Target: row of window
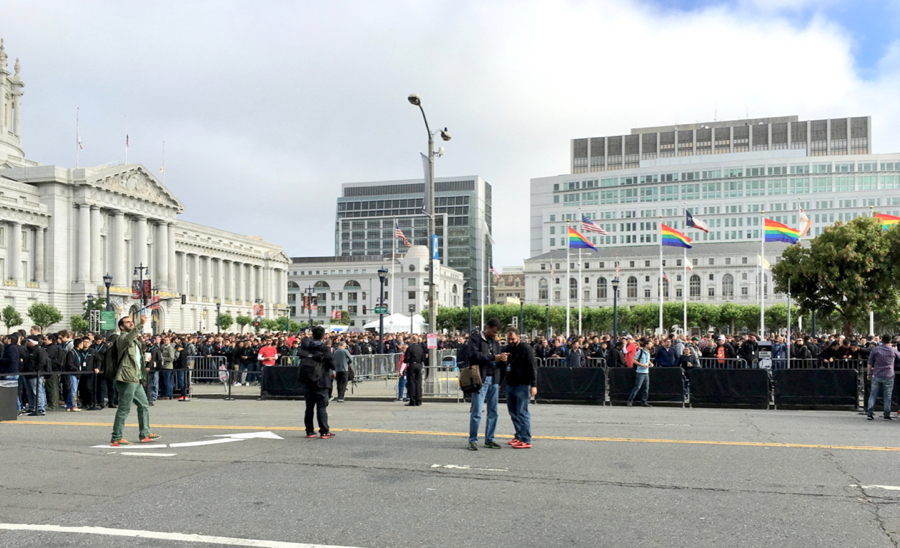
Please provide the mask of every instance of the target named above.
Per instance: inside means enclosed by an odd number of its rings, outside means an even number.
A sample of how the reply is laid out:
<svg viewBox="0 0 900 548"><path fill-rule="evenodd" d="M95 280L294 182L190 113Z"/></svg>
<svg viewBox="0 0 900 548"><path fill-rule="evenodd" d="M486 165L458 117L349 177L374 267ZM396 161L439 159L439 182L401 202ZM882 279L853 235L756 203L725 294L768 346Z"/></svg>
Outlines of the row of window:
<svg viewBox="0 0 900 548"><path fill-rule="evenodd" d="M704 263L705 265L712 266L719 264L723 264L727 266L734 265L750 265L750 257L741 257L738 262L738 258L727 257L721 258L722 263L717 263L717 258L713 257L708 257ZM611 267L626 268L649 268L653 265L651 260L631 260L627 261L617 261L611 265ZM548 271L552 269L555 272L560 272L561 263L558 262L554 263L540 263L540 271ZM590 270L592 263L598 269L602 270L606 268L606 261L594 262L584 262L583 267L584 270ZM701 261L699 258L692 258L690 261L691 266L699 266ZM683 259L675 259L674 267L683 267ZM570 270L577 269L577 263L570 261L569 266ZM662 264L663 267L670 266L669 260L663 259ZM774 258L776 265L781 259L779 256ZM642 262L644 266L637 266Z"/></svg>
<svg viewBox="0 0 900 548"><path fill-rule="evenodd" d="M589 301L594 293L597 300L605 300L609 298L611 285L602 277L597 280L595 292L590 289L584 289L583 297ZM722 297L729 298L734 296L734 278L731 274L727 274L722 277L721 290ZM637 298L638 290L638 278L630 275L625 282L625 297L630 298ZM689 280L689 297L699 297L701 293L701 277L695 273ZM539 283L539 299L547 299L548 287L546 279L542 278ZM577 298L578 280L570 277L569 284L569 290L570 298ZM663 278L663 297L669 297L669 281ZM707 286L707 293L708 297L716 297L716 286ZM750 289L746 285L740 288L743 295L747 295ZM650 297L651 288L645 288L645 297ZM742 273L742 280L748 280L748 273ZM681 288L676 288L678 298L682 296ZM768 293L768 276L765 277L766 291ZM558 300L560 291L555 289L554 294ZM651 282L650 276L645 276L645 282ZM681 275L677 275L676 281L681 282ZM589 279L585 277L585 284L589 285ZM714 280L713 275L710 275L710 281ZM656 283L658 297L658 279ZM555 283L559 285L559 277Z"/></svg>

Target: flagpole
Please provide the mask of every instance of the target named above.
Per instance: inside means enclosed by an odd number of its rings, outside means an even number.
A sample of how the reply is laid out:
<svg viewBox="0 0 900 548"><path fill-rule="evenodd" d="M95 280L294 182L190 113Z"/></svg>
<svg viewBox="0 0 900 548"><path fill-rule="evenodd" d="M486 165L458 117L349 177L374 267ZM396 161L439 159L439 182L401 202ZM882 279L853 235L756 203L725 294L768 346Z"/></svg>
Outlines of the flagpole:
<svg viewBox="0 0 900 548"><path fill-rule="evenodd" d="M788 299L787 306L787 321L786 352L787 364L791 363L790 362L790 356L791 334L791 298L790 279L789 277L787 285L788 289L787 295Z"/></svg>
<svg viewBox="0 0 900 548"><path fill-rule="evenodd" d="M766 237L765 222L765 212L761 210L762 220L761 256L760 265L760 331L759 335L762 340L765 336L765 319L764 315L765 299L765 255L764 246Z"/></svg>
<svg viewBox="0 0 900 548"><path fill-rule="evenodd" d="M390 316L388 317L393 318L393 315L396 311L394 307L395 290L394 281L397 245L397 234L395 233L392 239L391 269L390 290L390 310L389 308ZM395 226L395 231L399 227L397 218L393 218ZM393 320L391 319L391 329L393 329Z"/></svg>
<svg viewBox="0 0 900 548"><path fill-rule="evenodd" d="M76 144L75 148L76 154L75 167L78 168L79 166L79 155L80 157L79 151L81 144L80 145L79 122L79 107L76 107Z"/></svg>
<svg viewBox="0 0 900 548"><path fill-rule="evenodd" d="M128 162L127 158L128 158L128 139L127 118L127 114L125 117L125 127L126 137L125 150L124 163L127 164Z"/></svg>
<svg viewBox="0 0 900 548"><path fill-rule="evenodd" d="M165 186L166 177L165 162L165 141L163 141L162 144L162 165L163 185Z"/></svg>
<svg viewBox="0 0 900 548"><path fill-rule="evenodd" d="M581 285L582 281L582 263L581 248L578 248L578 276L579 276L577 285L576 285L578 293L578 335L583 335L582 322L582 289Z"/></svg>
<svg viewBox="0 0 900 548"><path fill-rule="evenodd" d="M567 221L566 238L566 267L567 280L565 286L566 292L566 338L568 339L570 335L570 266L571 268L570 259L570 247L571 243L569 233L569 225Z"/></svg>
<svg viewBox="0 0 900 548"><path fill-rule="evenodd" d="M486 279L491 275L489 268L488 268L483 276L482 283L482 294L480 314L480 322L481 320L480 328L484 330L484 319L486 292L486 283L488 288L490 281ZM487 245L484 245L483 260L483 266L489 266L487 263Z"/></svg>
<svg viewBox="0 0 900 548"><path fill-rule="evenodd" d="M687 293L685 290L687 279L686 273L687 271L686 264L687 266L686 248L683 248L683 293L683 334L687 337ZM670 289L671 292L671 286Z"/></svg>
<svg viewBox="0 0 900 548"><path fill-rule="evenodd" d="M869 314L869 335L875 335L874 320L874 311L870 309ZM870 217L874 217L874 213L873 206L869 205L870 213Z"/></svg>
<svg viewBox="0 0 900 548"><path fill-rule="evenodd" d="M663 240L662 233L662 216L660 216L659 221L660 225L659 230L659 287L658 285L659 293L659 335L663 335L663 268L662 264L663 260L662 241Z"/></svg>

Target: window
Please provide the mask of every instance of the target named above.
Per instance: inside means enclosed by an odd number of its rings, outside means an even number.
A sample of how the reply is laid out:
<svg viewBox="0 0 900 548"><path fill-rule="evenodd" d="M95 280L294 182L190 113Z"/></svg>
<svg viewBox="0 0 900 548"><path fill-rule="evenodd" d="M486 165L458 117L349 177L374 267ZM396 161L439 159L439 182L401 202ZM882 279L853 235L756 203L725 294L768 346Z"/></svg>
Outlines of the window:
<svg viewBox="0 0 900 548"><path fill-rule="evenodd" d="M748 287L742 287L741 289L741 293L742 297L746 297L750 294L749 293Z"/></svg>
<svg viewBox="0 0 900 548"><path fill-rule="evenodd" d="M715 265L715 259L713 258L709 258L708 260L708 264L711 265Z"/></svg>
<svg viewBox="0 0 900 548"><path fill-rule="evenodd" d="M708 287L708 295L710 298L714 298L715 296L715 288L713 287Z"/></svg>
<svg viewBox="0 0 900 548"><path fill-rule="evenodd" d="M414 291L409 291L408 294L408 299L413 300L417 299L416 298L416 292Z"/></svg>
<svg viewBox="0 0 900 548"><path fill-rule="evenodd" d="M700 298L701 281L699 276L695 274L691 276L690 281L690 298Z"/></svg>
<svg viewBox="0 0 900 548"><path fill-rule="evenodd" d="M627 298L632 299L637 299L637 281L636 277L632 276L627 279Z"/></svg>
<svg viewBox="0 0 900 548"><path fill-rule="evenodd" d="M650 267L650 261L648 260L647 259L644 263L645 267Z"/></svg>
<svg viewBox="0 0 900 548"><path fill-rule="evenodd" d="M708 278L710 281L714 281L714 274L712 273L711 272L708 276Z"/></svg>
<svg viewBox="0 0 900 548"><path fill-rule="evenodd" d="M723 276L722 283L722 296L726 299L734 297L734 282L732 274L727 274Z"/></svg>
<svg viewBox="0 0 900 548"><path fill-rule="evenodd" d="M597 300L604 300L608 298L607 280L603 276L597 280Z"/></svg>
<svg viewBox="0 0 900 548"><path fill-rule="evenodd" d="M416 279L414 278L409 278L408 281L408 286L414 287L415 285L416 287Z"/></svg>
<svg viewBox="0 0 900 548"><path fill-rule="evenodd" d="M569 283L569 299L577 299L577 279L573 278L570 278Z"/></svg>

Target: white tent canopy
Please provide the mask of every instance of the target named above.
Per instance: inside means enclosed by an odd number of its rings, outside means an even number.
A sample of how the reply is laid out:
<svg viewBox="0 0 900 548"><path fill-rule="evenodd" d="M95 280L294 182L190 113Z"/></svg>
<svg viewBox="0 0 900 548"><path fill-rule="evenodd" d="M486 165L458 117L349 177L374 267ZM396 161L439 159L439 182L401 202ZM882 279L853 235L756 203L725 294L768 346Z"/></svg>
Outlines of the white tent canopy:
<svg viewBox="0 0 900 548"><path fill-rule="evenodd" d="M384 331L387 333L408 332L415 333L426 333L427 321L419 314L414 314L411 321L409 316L398 313L387 315L384 316ZM375 320L364 325L363 329L373 329L378 330L379 326L379 321Z"/></svg>

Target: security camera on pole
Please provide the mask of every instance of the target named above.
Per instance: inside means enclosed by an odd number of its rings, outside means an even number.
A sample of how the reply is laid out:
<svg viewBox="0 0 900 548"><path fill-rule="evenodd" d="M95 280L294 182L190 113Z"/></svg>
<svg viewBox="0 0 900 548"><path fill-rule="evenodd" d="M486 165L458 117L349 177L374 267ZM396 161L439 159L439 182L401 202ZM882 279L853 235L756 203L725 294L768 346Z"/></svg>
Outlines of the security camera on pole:
<svg viewBox="0 0 900 548"><path fill-rule="evenodd" d="M420 108L426 127L428 138L428 150L425 188L426 194L424 203L429 220L429 239L430 243L429 266L429 290L428 295L429 317L429 329L435 334L437 330L436 323L437 310L436 287L434 278L435 268L435 259L438 253L437 239L435 225L435 211L434 202L435 198L434 159L435 155L433 135L439 132L443 141L449 141L451 137L446 128L440 129L433 133L431 132L419 97L415 94L410 94L408 99L411 104ZM446 225L443 230L446 239Z"/></svg>

